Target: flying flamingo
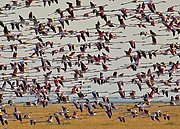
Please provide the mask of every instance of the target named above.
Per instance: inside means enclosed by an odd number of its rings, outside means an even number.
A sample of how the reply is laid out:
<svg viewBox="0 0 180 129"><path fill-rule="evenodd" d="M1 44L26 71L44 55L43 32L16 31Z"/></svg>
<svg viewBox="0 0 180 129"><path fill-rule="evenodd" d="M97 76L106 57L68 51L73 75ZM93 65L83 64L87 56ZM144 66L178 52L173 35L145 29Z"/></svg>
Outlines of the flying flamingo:
<svg viewBox="0 0 180 129"><path fill-rule="evenodd" d="M123 122L126 123L125 120L124 116L120 116L117 118L121 121L119 122Z"/></svg>
<svg viewBox="0 0 180 129"><path fill-rule="evenodd" d="M36 119L30 119L30 124L32 125L36 125L37 122Z"/></svg>
<svg viewBox="0 0 180 129"><path fill-rule="evenodd" d="M8 121L4 118L2 117L4 116L0 115L0 120L2 125L4 126L5 124L8 125Z"/></svg>
<svg viewBox="0 0 180 129"><path fill-rule="evenodd" d="M58 124L60 125L61 123L59 119L57 114L55 113L54 112L54 116Z"/></svg>
<svg viewBox="0 0 180 129"><path fill-rule="evenodd" d="M160 121L157 115L155 114L151 114L151 116L150 116L153 121L156 120L160 122Z"/></svg>

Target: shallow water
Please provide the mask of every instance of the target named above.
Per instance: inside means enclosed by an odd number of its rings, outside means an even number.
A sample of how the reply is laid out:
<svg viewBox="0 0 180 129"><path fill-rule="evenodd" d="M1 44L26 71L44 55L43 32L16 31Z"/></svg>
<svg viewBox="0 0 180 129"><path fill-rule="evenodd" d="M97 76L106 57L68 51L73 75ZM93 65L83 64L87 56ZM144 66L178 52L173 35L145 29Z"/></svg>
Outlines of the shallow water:
<svg viewBox="0 0 180 129"><path fill-rule="evenodd" d="M92 44L98 42L97 37L86 37L87 41L85 42L77 42L76 37L66 37L60 40L56 35L54 38L46 38L49 36L44 36L43 41L53 41L55 45L53 48L48 47L44 49L47 53L42 57L51 60L52 68L51 66L52 73L50 77L60 75L70 79L70 81L64 82L64 87L62 87L62 91L71 91L71 88L67 88L73 86L81 81L85 82L84 86L91 86L91 88L82 88L82 92L85 93L90 92L96 90L100 92L108 91L108 93L100 93L100 96L109 96L111 101L122 102L126 102L133 101L131 102L141 101L142 98L137 99L122 99L118 93L111 95L110 94L118 89L116 82L121 81L125 82L123 88L126 92L127 98L129 95L129 91L135 90L137 92L137 96L142 96L147 92L151 92L151 88L150 90L144 82L142 86L144 89L141 91L138 90L138 86L135 84L129 83L130 80L136 76L131 76L136 74L142 72L147 72L149 67L153 72L152 64L159 62L164 62L167 64L171 61L174 62L179 61L179 56L173 56L169 53L168 55L158 55L151 60L142 58L140 61L141 63L140 67L138 67L137 71L132 71L132 69L127 69L126 67L131 64L128 57L115 60L113 60L114 58L123 56L125 55L124 50L128 50L130 47L129 43L117 43L131 40L142 41L142 36L132 36L142 31L149 32L150 29L159 34L164 35L169 34L169 36L157 36L157 40L159 44L179 43L179 39L169 40L167 39L177 38L180 36L176 34L174 38L171 32L162 31L161 33L157 32L163 24L159 23L154 27L149 25L146 29L135 27L128 27L125 29L121 28L117 29L114 33L120 36L126 36L126 37L114 39L111 40L112 43L110 53L108 53L104 50L98 51L95 46L92 46L93 49L87 49L87 53L82 53L86 56L88 52L92 55L96 55L104 53L108 54L109 57L112 58L111 61L106 61L109 68L109 71L103 71L101 65L89 64L88 66L89 72L84 73L84 78L80 78L77 80L72 81L74 69L79 69L79 67L73 65L73 67L67 69L67 72L62 71L58 73L55 67L59 66L63 67L63 64L59 61L53 61L53 59L61 58L63 54L69 55L71 53L68 49L67 44L70 43L74 43L76 47L75 48L75 54L81 53L78 47L82 44L92 42ZM0 19L3 21L8 21L7 25L10 29L9 20L15 19L14 20L19 22L18 14L25 18L29 17L28 16L29 12L32 12L38 18L46 18L38 20L41 22L47 22L47 17L53 18L57 20L59 15L51 14L58 8L63 9L67 8L66 1L61 1L58 5L54 3L52 6L41 7L37 7L21 8L23 9L16 8L13 10L7 10L3 12L8 13L14 12L17 14L11 14L4 18L4 15L0 15ZM0 63L8 65L8 71L3 71L5 70L0 71L1 75L0 87L3 83L2 78L5 77L9 77L12 81L18 77L11 77L11 75L2 75L3 72L11 73L10 62L22 62L22 57L31 55L35 46L33 45L28 45L20 44L18 51L19 58L15 59L9 58L1 58ZM65 24L65 30L75 30L80 31L89 28L94 28L98 20L103 25L106 23L99 17L96 17L85 20L75 20L71 21L69 26ZM126 2L125 0L106 1L94 0L93 2L98 5L102 5L109 4L105 9L106 10L118 9L122 8L133 9L137 7L138 3L134 3L125 5L120 4ZM100 77L100 72L104 72L104 77L108 77L112 75L115 70L119 74L124 73L132 77L123 77L111 78L108 83L102 85L94 84L91 78L95 76ZM27 76L28 81L32 86L32 78L37 78L43 87L44 83L44 78L43 74L47 73L48 71L35 72L37 70L31 70L24 73L18 73L18 76ZM7 38L0 36L1 44L6 46L7 50L1 51L0 52L4 57L12 57L12 52L7 52L10 50L9 45L18 43L18 41L6 41ZM142 46L142 43L137 43L136 49L133 49L133 51L140 50L150 51L154 49L160 50L164 51L167 48L160 49L161 45L148 45ZM156 6L158 11L165 12L169 6L180 4L175 0L167 0L166 3L161 3ZM170 96L174 96L179 93L169 92L169 97L163 97L162 92L161 91L159 95L155 94L153 101L170 101ZM32 69L36 66L41 66L40 58L34 58L36 59L26 61L28 65L27 66L28 69ZM113 23L118 24L117 18L113 15L121 13L118 11L116 12L106 12L107 15L111 15L113 17L107 16ZM24 26L19 32L13 32L17 34L22 32L24 35L28 35L27 37L31 39L35 37L35 34L29 35L29 31L25 31L28 27ZM173 83L171 87L165 85L161 83L155 83L155 85L159 87L160 90L165 89L170 90L176 87ZM31 97L15 98L13 101L20 102L24 102L36 99L37 98ZM64 46L66 52L60 52L52 57L51 50L58 49ZM92 9L83 10L75 11L75 17L91 11ZM156 81L163 80L161 79L167 80L169 79L168 74L160 75L160 77L156 77ZM134 21L129 20L125 20L126 25L132 24L136 24L140 22L136 20ZM175 81L179 79L179 70L171 77L173 77L172 81ZM5 0L1 0L0 5L1 7L10 2ZM85 0L87 1L82 1L82 5L89 5L90 0ZM8 93L7 91L6 95L9 100L9 94L13 95L12 99L16 97L12 92ZM51 91L50 98L56 98L56 94ZM70 94L66 94L70 96L71 100L75 97L78 98L76 94L72 95ZM144 41L147 43L151 43L151 38L146 38ZM38 43L37 39L28 41L31 43ZM88 31L93 32L89 34L94 36L95 29ZM112 31L116 28L110 28L103 31ZM52 86L53 86L52 90L54 91L55 87L51 78ZM87 94L87 98L92 98L92 94ZM52 35L54 34L51 29L48 35ZM41 3L35 4L35 2L31 5L44 5ZM86 58L82 59L85 64L87 63ZM172 15L178 16L177 11ZM55 21L55 24L59 25L59 21ZM175 7L176 10L180 10L179 7ZM165 69L171 69L168 65ZM0 35L3 35L3 32L0 32ZM75 0L68 0L70 1L75 2ZM157 15L153 15L153 17L157 17ZM25 49L21 49L22 47L26 47ZM147 8L146 6L146 11L149 12ZM142 65L146 68L141 68ZM3 31L2 27L0 31ZM179 51L177 48L177 54ZM117 71L116 68L120 68ZM6 88L9 88L8 84ZM72 63L75 64L74 60ZM48 16L49 14L53 15ZM32 22L29 23L32 25ZM115 49L120 48L122 49Z"/></svg>

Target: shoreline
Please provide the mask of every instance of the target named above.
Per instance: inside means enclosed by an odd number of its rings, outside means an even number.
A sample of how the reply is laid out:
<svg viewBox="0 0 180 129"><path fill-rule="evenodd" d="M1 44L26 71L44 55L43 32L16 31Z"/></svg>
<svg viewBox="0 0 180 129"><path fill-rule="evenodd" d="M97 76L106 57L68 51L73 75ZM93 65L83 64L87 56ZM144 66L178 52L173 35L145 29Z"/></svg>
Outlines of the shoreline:
<svg viewBox="0 0 180 129"><path fill-rule="evenodd" d="M150 105L154 104L158 105L157 104L163 105L161 104L165 104L167 106L180 106L180 101L174 101L174 104L171 103L171 101L166 102L162 101L152 101L151 100ZM108 102L101 102L104 104L109 104L113 103L114 105L127 104L131 105L131 104L146 103L143 101L137 101L131 102L133 101L129 102L125 102L125 101L123 102L112 102L106 103ZM48 106L53 105L73 105L73 102L65 102L67 103L63 102L59 102L61 103L56 102L55 102L48 103ZM27 102L15 102L17 103L13 103L13 105L23 105L28 107L32 107L35 105L27 105ZM83 100L78 101L81 103L85 103L87 101ZM10 105L7 103L1 103L1 105ZM96 101L89 101L89 103L93 103ZM37 104L37 106L41 106L43 104ZM98 100L96 100L100 102L102 101ZM29 100L28 102L30 102Z"/></svg>

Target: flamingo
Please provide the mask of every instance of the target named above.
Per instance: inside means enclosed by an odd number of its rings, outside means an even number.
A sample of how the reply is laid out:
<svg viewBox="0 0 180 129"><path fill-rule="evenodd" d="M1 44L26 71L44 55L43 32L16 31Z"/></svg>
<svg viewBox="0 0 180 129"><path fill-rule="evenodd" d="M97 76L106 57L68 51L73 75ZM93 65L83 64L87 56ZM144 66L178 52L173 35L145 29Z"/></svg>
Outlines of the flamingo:
<svg viewBox="0 0 180 129"><path fill-rule="evenodd" d="M123 122L126 123L125 120L124 116L120 116L117 118L121 121L119 122Z"/></svg>
<svg viewBox="0 0 180 129"><path fill-rule="evenodd" d="M168 114L163 114L164 120L167 120L165 119L170 120L170 115Z"/></svg>
<svg viewBox="0 0 180 129"><path fill-rule="evenodd" d="M77 115L77 111L74 111L72 117L73 118L75 119L78 118Z"/></svg>
<svg viewBox="0 0 180 129"><path fill-rule="evenodd" d="M76 5L77 7L81 7L82 5L81 4L81 0L76 0Z"/></svg>
<svg viewBox="0 0 180 129"><path fill-rule="evenodd" d="M31 118L30 113L29 114L25 114L23 118L26 119L30 119Z"/></svg>
<svg viewBox="0 0 180 129"><path fill-rule="evenodd" d="M48 117L47 122L53 122L53 116L49 116L49 119Z"/></svg>
<svg viewBox="0 0 180 129"><path fill-rule="evenodd" d="M123 98L125 98L125 91L122 89L118 89L120 90L110 93L111 94L119 93L119 95Z"/></svg>
<svg viewBox="0 0 180 129"><path fill-rule="evenodd" d="M153 121L156 120L160 122L160 121L157 115L155 114L151 114L151 118Z"/></svg>
<svg viewBox="0 0 180 129"><path fill-rule="evenodd" d="M154 13L155 13L156 9L156 7L154 3L153 2L149 2L147 5L151 12Z"/></svg>
<svg viewBox="0 0 180 129"><path fill-rule="evenodd" d="M138 114L136 110L132 109L127 109L128 112L130 112L133 118L137 117Z"/></svg>
<svg viewBox="0 0 180 129"><path fill-rule="evenodd" d="M27 97L23 92L40 95L39 96L36 104L42 104L44 108L49 102L48 94L51 93L54 97L54 93L56 93L59 101L67 102L71 92L77 94L80 100L73 100L76 107L82 112L84 111L84 107L86 107L90 115L95 115L96 112L93 111L93 107L100 106L102 109L106 107L106 112L109 117L112 118L111 110L117 108L112 104L110 104L109 96L99 96L100 91L94 93L92 101L87 94L77 90L82 87L76 86L72 87L72 91L63 92L64 88L68 88L69 82L76 83L82 80L86 83L91 83L92 79L95 85L97 82L99 85L108 84L118 85L118 91L114 92L119 94L121 98L126 98L124 84L129 85L129 81L124 81L124 78L128 79L132 76L132 83L138 86L139 90L143 93L143 86L147 85L150 90L142 96L143 100L143 104L139 104L140 110L145 114L151 115L147 109L144 109L145 105L150 105L150 101L155 99L156 92L159 95L159 88L168 97L172 95L171 92L178 92L179 81L174 79L178 73L179 63L170 62L172 63L150 63L148 59L152 59L158 55L175 59L179 56L178 52L179 48L178 43L160 44L160 39L158 36L163 36L163 34L155 33L161 23L173 36L179 35L178 26L179 28L178 19L175 9L175 5L169 8L166 12L174 12L174 14L167 14L156 9L157 3L152 2L148 3L144 1L131 1L124 3L124 5L130 3L139 3L133 10L125 8L109 10L104 9L106 5L98 6L91 2L86 6L81 6L81 0L76 0L76 6L74 6L72 2L67 2L68 8L62 9L58 8L53 13L48 15L47 22L45 18L37 18L30 12L26 20L21 14L18 16L19 21L12 20L8 21L0 21L0 25L2 29L2 40L7 37L7 44L2 44L1 47L3 60L11 59L10 63L1 63L0 68L1 72L6 72L9 74L3 73L1 75L8 78L2 81L2 91L5 92L2 96L2 98L6 98L3 95L9 90L15 92L18 97ZM140 33L133 34L133 36L139 35L143 38L141 42L135 40L129 39L129 35L127 35L128 41L123 41L126 36L122 37L116 34L126 31L119 32L115 30L121 27L123 28L128 27L139 26ZM66 30L66 22L69 26L69 22L74 23L79 20L86 21L96 17L97 19L96 25L93 29L84 28L80 30ZM117 47L113 40L117 40L123 48L121 48L125 55L117 58L112 57L113 51ZM115 63L124 57L130 58L130 64L121 66L116 69L112 69ZM5 5L2 11L4 14L9 11L8 9L15 12L16 2L14 3ZM147 44L143 39L149 38L151 36L152 44L157 46L146 47L142 44L137 45L137 42ZM126 68L132 69L135 74L127 75L123 70L123 74L119 74L121 68L128 71ZM92 72L99 73L91 67L101 67L100 76L96 75L88 76ZM27 58L21 58L21 50L24 50L30 54ZM45 6L48 4L53 7L53 1L49 0L43 0ZM130 97L135 98L137 97L134 91L131 89L129 93ZM13 55L13 58L8 58L4 57L10 50ZM106 28L100 25L99 18L105 21ZM171 99L170 104L175 105L178 101L178 96L176 96L177 100ZM155 112L155 114L152 114L152 119L156 120L157 115L159 119L159 113ZM163 88L161 89L161 85L171 86L173 90ZM37 72L37 79L31 76L32 72ZM27 7L32 5L34 1L27 1ZM113 20L113 16L117 16L118 25ZM63 108L63 113L65 112L67 117L72 119L73 115L70 117ZM58 36L61 38L60 42L54 42ZM97 37L92 43L88 38ZM32 63L40 63L40 65L35 66L29 65ZM150 9L150 13L145 11L146 5ZM150 31L146 32L140 29L143 29L147 27ZM142 66L144 60L150 65ZM159 50L151 49L151 47L158 47L160 46ZM139 45L145 48L147 50L138 49ZM73 40L64 43L64 40L68 40L69 37ZM172 35L164 35L164 39L166 42L166 38ZM74 75L73 78L66 76L66 74ZM81 10L84 15L74 15L82 12L78 11ZM172 42L176 42L178 38L174 37ZM26 102L27 105L32 104L31 100ZM114 14L112 13L119 10L120 14ZM171 78L172 76L174 80L170 79L161 79L167 77ZM29 35L24 35L24 28ZM24 62L19 61L22 60L27 60L28 65ZM127 116L120 116L122 121ZM130 45L130 49L122 49ZM72 41L77 38L77 44ZM77 118L77 112L74 114L74 118ZM21 75L26 76L27 73L27 78L22 78ZM58 118L55 114L50 117ZM56 122L61 125L61 120ZM136 117L136 113L134 113L132 117ZM36 120L31 119L32 124ZM19 8L24 5L18 4ZM108 66L111 61L112 67ZM88 8L93 11L88 12ZM8 12L6 16L10 17ZM28 2L32 2L28 6ZM57 33L55 29L59 29ZM97 49L94 51L90 51L93 49ZM53 55L49 57L49 53ZM53 56L53 60L49 58ZM142 70L146 72L138 72ZM113 70L113 74L109 72ZM89 93L93 94L93 90ZM102 102L97 99L102 99ZM17 41L19 43L12 43ZM11 104L12 100L8 102ZM83 17L82 19L77 17ZM95 32L92 31L94 28Z"/></svg>
<svg viewBox="0 0 180 129"><path fill-rule="evenodd" d="M89 115L96 115L96 111L95 113L92 109L92 106L95 106L93 105L91 105L91 104L87 102L88 104L86 106L88 110Z"/></svg>
<svg viewBox="0 0 180 129"><path fill-rule="evenodd" d="M45 8L46 4L46 1L50 7L51 6L51 2L54 3L50 0L43 0L43 4ZM54 0L57 5L59 1L58 0ZM31 0L31 1L32 1L33 0Z"/></svg>
<svg viewBox="0 0 180 129"><path fill-rule="evenodd" d="M78 108L79 110L79 104L78 100L75 100L74 98L73 103L77 110Z"/></svg>
<svg viewBox="0 0 180 129"><path fill-rule="evenodd" d="M8 121L4 118L2 117L4 116L0 115L0 120L2 125L4 126L5 124L8 125Z"/></svg>
<svg viewBox="0 0 180 129"><path fill-rule="evenodd" d="M54 116L58 124L60 125L61 123L59 119L57 114L55 113L54 112Z"/></svg>
<svg viewBox="0 0 180 129"><path fill-rule="evenodd" d="M135 99L136 97L136 91L133 90L133 91L129 93L132 99Z"/></svg>
<svg viewBox="0 0 180 129"><path fill-rule="evenodd" d="M160 111L162 110L156 110L155 113L157 117L161 117L162 112Z"/></svg>
<svg viewBox="0 0 180 129"><path fill-rule="evenodd" d="M37 122L36 119L30 119L30 124L32 125L36 125Z"/></svg>
<svg viewBox="0 0 180 129"><path fill-rule="evenodd" d="M112 116L112 114L110 112L106 111L106 113L110 119Z"/></svg>
<svg viewBox="0 0 180 129"><path fill-rule="evenodd" d="M14 111L14 113L13 114L18 121L19 119L22 123L22 120L21 115L19 110L18 112L18 110L15 106Z"/></svg>

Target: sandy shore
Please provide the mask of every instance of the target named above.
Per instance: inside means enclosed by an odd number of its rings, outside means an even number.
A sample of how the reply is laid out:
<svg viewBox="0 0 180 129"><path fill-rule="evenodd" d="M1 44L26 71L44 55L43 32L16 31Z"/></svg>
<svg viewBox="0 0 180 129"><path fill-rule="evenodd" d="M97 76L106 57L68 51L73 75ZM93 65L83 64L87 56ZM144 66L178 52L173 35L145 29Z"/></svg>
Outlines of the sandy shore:
<svg viewBox="0 0 180 129"><path fill-rule="evenodd" d="M67 129L76 128L88 128L86 129L95 128L99 128L97 129L106 128L118 128L122 126L124 127L122 128L129 128L133 129L135 125L138 128L150 128L147 126L151 126L154 128L166 127L170 128L174 128L174 129L180 126L180 123L178 119L180 118L179 107L180 106L170 106L169 104L153 102L150 107L146 105L145 104L144 109L149 111L150 113L149 115L143 113L145 112L139 112L139 109L136 107L134 107L134 103L114 103L114 105L117 109L116 110L112 110L112 116L110 119L106 113L106 109L104 106L103 110L99 105L96 105L96 109L92 109L93 112L95 112L95 115L89 115L89 114L86 108L83 109L85 110L81 113L79 109L75 108L76 107L72 104L74 103L69 103L51 104L44 108L40 105L36 106L27 106L24 104L16 104L11 106L7 105L5 106L7 115L2 112L1 113L6 120L7 118L8 124L8 125L4 124L3 128L11 129L15 127L18 129L24 128L22 129L36 128L40 129L47 128L62 128L64 129L69 128ZM156 120L151 120L150 115L154 114L157 110L161 111L162 115L163 116L159 117L160 123ZM15 106L22 116L22 121L21 123L18 119L17 121L13 115L14 111ZM70 110L67 113L68 116L71 116L71 119L67 119L64 115L60 115L60 111L62 113L63 108L62 107L62 106L67 108ZM137 111L137 115L134 119L131 113L132 112L128 112L128 109L132 109L136 111ZM163 115L165 114L169 114L171 118L168 122L168 120L164 120ZM124 117L126 121L125 123L121 123L118 118L118 116L122 116ZM57 122L54 116L54 113L57 113L60 121L60 126ZM30 125L30 120L34 119L37 121L36 125ZM77 112L77 118L72 118L74 112ZM47 121L50 116L52 116L52 122L47 122ZM30 116L30 118L24 118L25 114ZM105 104L102 105L105 106Z"/></svg>

